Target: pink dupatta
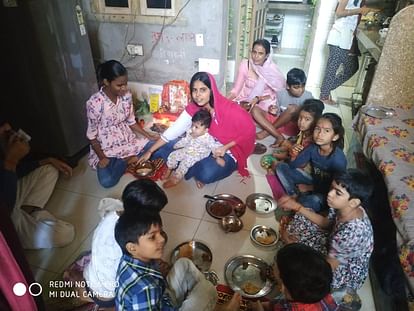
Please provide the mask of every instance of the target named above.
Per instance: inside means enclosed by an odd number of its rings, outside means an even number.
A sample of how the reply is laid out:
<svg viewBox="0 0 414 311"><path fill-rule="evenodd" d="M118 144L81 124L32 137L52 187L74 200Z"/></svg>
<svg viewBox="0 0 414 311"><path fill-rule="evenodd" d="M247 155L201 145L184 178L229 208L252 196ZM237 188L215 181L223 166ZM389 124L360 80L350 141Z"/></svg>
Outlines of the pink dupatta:
<svg viewBox="0 0 414 311"><path fill-rule="evenodd" d="M274 64L269 56L263 64L264 65L255 65L251 59L249 59L249 64L253 70L259 77L255 86L249 95L249 99L252 100L256 96L262 96L266 84L275 94L279 91L286 88L286 84L285 79L283 75L275 64Z"/></svg>
<svg viewBox="0 0 414 311"><path fill-rule="evenodd" d="M252 117L247 112L234 102L226 98L218 91L215 79L211 74L207 73L209 77L214 100L214 116L209 131L209 133L224 145L232 141L233 141L237 144L229 149L237 161L238 171L242 176L248 176L249 174L247 167L247 158L254 151L255 135L255 126ZM186 108L186 111L192 116L201 108L194 103L190 103Z"/></svg>

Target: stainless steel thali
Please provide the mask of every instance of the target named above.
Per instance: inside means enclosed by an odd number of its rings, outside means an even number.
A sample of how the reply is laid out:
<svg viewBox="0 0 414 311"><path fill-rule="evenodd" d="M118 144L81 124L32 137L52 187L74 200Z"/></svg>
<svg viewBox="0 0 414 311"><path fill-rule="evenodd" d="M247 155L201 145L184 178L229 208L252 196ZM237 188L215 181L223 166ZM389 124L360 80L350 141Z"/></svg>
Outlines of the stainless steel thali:
<svg viewBox="0 0 414 311"><path fill-rule="evenodd" d="M263 259L250 255L243 255L241 256L233 257L225 264L225 278L228 285L235 291L240 293L247 298L257 298L265 296L272 290L274 283L267 277L270 270L269 266Z"/></svg>
<svg viewBox="0 0 414 311"><path fill-rule="evenodd" d="M196 266L199 270L203 272L207 272L210 268L212 263L213 256L211 251L208 246L201 242L192 240L193 241L188 241L180 244L172 251L171 258L171 263L173 263L180 258L185 257L191 259Z"/></svg>
<svg viewBox="0 0 414 311"><path fill-rule="evenodd" d="M250 195L249 195L246 200L246 206L252 210L260 214L267 214L272 212L277 209L277 204L275 200L269 195L261 193L254 193Z"/></svg>
<svg viewBox="0 0 414 311"><path fill-rule="evenodd" d="M384 107L380 106L363 106L361 109L362 112L367 115L376 118L381 119L385 119L393 117L395 115L395 111L391 108Z"/></svg>
<svg viewBox="0 0 414 311"><path fill-rule="evenodd" d="M206 204L206 210L210 216L219 219L229 215L234 214L239 217L240 217L245 213L246 207L243 201L237 197L233 195L229 194L218 194L211 197L205 195L205 197L209 198Z"/></svg>

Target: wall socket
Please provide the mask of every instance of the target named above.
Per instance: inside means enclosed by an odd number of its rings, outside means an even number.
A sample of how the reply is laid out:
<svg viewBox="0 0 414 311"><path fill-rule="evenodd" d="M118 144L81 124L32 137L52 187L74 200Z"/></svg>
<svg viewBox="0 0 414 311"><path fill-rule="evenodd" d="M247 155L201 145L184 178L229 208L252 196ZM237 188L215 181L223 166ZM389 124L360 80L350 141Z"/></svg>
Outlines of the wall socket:
<svg viewBox="0 0 414 311"><path fill-rule="evenodd" d="M128 44L126 48L129 55L134 56L143 56L143 45L135 44Z"/></svg>

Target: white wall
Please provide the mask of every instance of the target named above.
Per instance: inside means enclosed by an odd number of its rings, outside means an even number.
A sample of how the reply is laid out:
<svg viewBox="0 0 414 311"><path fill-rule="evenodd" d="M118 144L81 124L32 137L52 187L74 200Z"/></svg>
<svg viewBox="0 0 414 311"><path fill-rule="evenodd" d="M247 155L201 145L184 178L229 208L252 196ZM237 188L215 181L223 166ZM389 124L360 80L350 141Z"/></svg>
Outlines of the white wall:
<svg viewBox="0 0 414 311"><path fill-rule="evenodd" d="M203 1L197 0L190 0L180 14L178 19L171 25L163 28L160 17L158 24L122 22L113 22L106 20L100 21L94 13L92 0L82 0L86 18L87 30L91 39L91 43L95 64L111 59L118 59L127 67L129 74L129 80L157 84L162 84L170 80L177 79L189 81L192 75L198 71L198 58L216 59L220 62L219 74L215 75L219 86L223 85L226 60L226 56L228 1L216 0ZM143 44L144 56L131 57L126 52L127 43ZM204 41L204 46L197 46L195 36L202 33ZM156 39L159 35L163 30L160 42L155 46ZM187 3L187 0L178 1L182 6Z"/></svg>

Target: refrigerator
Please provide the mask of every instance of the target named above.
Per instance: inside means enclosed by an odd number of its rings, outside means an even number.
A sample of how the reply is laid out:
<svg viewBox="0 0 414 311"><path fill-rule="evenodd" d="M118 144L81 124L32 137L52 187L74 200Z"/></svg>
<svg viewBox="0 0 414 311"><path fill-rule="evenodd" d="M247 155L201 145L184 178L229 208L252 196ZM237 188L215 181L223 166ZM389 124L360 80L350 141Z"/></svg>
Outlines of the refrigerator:
<svg viewBox="0 0 414 311"><path fill-rule="evenodd" d="M2 86L3 100L0 110L1 118L9 120L13 127L22 129L32 137L31 144L32 152L69 158L74 157L85 150L88 143L86 136L87 123L85 105L86 101L97 89L97 85L91 49L80 0L16 0L0 3L2 32L1 32L3 60L2 71L3 79Z"/></svg>

